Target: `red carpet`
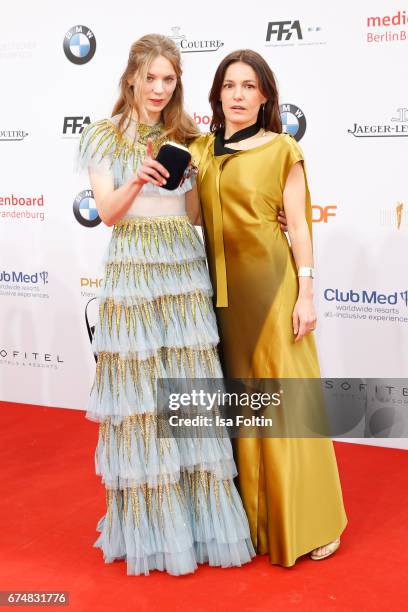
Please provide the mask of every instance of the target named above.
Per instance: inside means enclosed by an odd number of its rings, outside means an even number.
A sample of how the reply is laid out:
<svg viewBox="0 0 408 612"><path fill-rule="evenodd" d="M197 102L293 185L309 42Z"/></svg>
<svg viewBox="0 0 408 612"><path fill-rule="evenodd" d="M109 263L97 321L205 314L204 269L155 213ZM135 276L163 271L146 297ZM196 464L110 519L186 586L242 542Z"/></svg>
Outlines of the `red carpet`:
<svg viewBox="0 0 408 612"><path fill-rule="evenodd" d="M97 424L87 420L82 411L0 403L0 423L2 435L0 457L2 474L0 590L69 591L69 610L166 611L233 611L290 610L393 611L406 609L408 597L407 567L408 563L408 452L400 450L343 443L335 443L349 523L343 535L341 548L332 558L315 562L303 556L293 568L272 567L264 556L241 568L227 569L200 567L196 574L177 578L156 572L147 577L127 576L123 560L105 565L100 550L91 547L97 536L96 521L104 512L104 489L94 471L94 452L97 436Z"/></svg>

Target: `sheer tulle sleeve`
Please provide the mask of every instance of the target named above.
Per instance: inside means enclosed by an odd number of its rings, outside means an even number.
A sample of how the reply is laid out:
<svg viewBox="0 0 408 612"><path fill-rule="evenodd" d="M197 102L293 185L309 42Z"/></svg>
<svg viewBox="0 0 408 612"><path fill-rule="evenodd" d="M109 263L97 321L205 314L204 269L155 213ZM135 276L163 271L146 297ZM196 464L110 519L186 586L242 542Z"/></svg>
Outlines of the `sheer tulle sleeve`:
<svg viewBox="0 0 408 612"><path fill-rule="evenodd" d="M83 130L76 153L75 162L75 171L80 173L87 172L89 168L100 174L113 176L113 161L112 152L114 149L114 138L112 135L112 130L107 120L101 120L90 124Z"/></svg>

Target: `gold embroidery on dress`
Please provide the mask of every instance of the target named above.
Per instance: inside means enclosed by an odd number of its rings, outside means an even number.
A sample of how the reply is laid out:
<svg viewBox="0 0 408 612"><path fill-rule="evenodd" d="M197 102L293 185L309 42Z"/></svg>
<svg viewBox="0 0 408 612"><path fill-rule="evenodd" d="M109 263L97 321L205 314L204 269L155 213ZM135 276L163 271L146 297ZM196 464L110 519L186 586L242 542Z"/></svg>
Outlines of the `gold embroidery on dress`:
<svg viewBox="0 0 408 612"><path fill-rule="evenodd" d="M144 255L146 252L146 244L151 251L152 238L158 251L160 247L160 240L164 241L167 246L174 252L176 235L184 247L185 236L193 246L201 245L201 241L197 231L190 221L187 215L170 215L168 216L144 217L134 217L130 219L122 219L115 224L112 232L113 248L113 255L117 257L119 249L123 254L125 239L130 250L132 240L136 246L140 236Z"/></svg>
<svg viewBox="0 0 408 612"><path fill-rule="evenodd" d="M205 290L196 289L188 293L184 293L176 295L163 295L151 300L145 300L139 299L135 304L129 303L130 299L128 299L126 304L117 301L113 298L101 298L99 308L100 323L103 327L107 314L107 323L109 336L112 337L113 319L113 314L115 314L115 324L117 336L119 339L120 326L122 314L124 315L125 325L129 336L129 326L128 322L131 316L134 321L133 332L136 333L136 322L138 321L143 324L146 329L152 325L152 318L159 318L166 327L168 325L170 318L180 318L186 326L187 320L187 307L189 308L195 324L197 323L197 307L205 316L210 308L212 292L211 290L203 291Z"/></svg>
<svg viewBox="0 0 408 612"><path fill-rule="evenodd" d="M133 516L136 524L139 525L140 519L140 510L138 492L138 488L136 487L132 487L130 492L131 498L131 503Z"/></svg>
<svg viewBox="0 0 408 612"><path fill-rule="evenodd" d="M84 156L92 143L95 142L95 146L91 156L91 159L99 155L99 163L106 155L110 160L110 169L116 161L120 159L122 179L123 178L126 167L130 166L135 173L139 163L143 161L146 151L147 138L151 137L153 141L153 154L156 156L162 144L168 141L167 137L163 135L163 125L151 126L139 123L137 126L137 140L130 142L125 135L120 132L115 124L109 119L102 119L91 124L84 129L81 136L79 147L80 154Z"/></svg>
<svg viewBox="0 0 408 612"><path fill-rule="evenodd" d="M202 504L206 504L208 511L210 502L210 491L213 490L217 511L221 511L219 486L221 482L227 495L227 499L232 506L233 502L231 491L232 481L228 479L219 481L212 472L198 469L191 472L182 468L180 476L180 482L171 482L169 475L163 475L156 486L150 486L146 483L117 490L106 488L107 517L110 536L113 520L113 504L116 504L116 509L120 521L123 515L127 514L129 499L135 524L140 525L141 507L140 509L139 492L143 495L144 504L148 521L153 523L156 517L163 528L164 516L163 507L165 500L170 512L174 515L173 494L179 505L185 505L187 496L192 500L196 517L199 517Z"/></svg>
<svg viewBox="0 0 408 612"><path fill-rule="evenodd" d="M193 270L197 271L199 270L206 271L205 257L199 257L195 259L183 262L137 262L127 259L117 262L115 261L106 263L106 268L105 283L111 282L111 289L117 288L122 274L127 284L129 284L130 274L132 270L133 283L136 287L140 285L140 281L142 273L147 285L152 281L154 276L159 276L163 279L176 275L180 278L184 274L190 278Z"/></svg>

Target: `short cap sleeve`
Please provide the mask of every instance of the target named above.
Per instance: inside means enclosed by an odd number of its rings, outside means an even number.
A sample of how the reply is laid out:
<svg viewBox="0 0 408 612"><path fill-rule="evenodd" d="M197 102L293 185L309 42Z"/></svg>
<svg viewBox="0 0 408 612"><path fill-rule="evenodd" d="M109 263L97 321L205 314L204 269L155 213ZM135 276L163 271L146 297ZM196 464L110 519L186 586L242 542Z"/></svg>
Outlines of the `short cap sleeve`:
<svg viewBox="0 0 408 612"><path fill-rule="evenodd" d="M287 145L283 159L282 169L281 174L281 185L282 191L286 183L287 178L291 168L296 162L300 161L304 162L304 155L302 149L299 144L293 136L289 134L285 134Z"/></svg>
<svg viewBox="0 0 408 612"><path fill-rule="evenodd" d="M115 135L113 127L109 120L104 119L92 123L85 127L81 135L79 145L76 152L75 165L75 171L82 173L90 168L97 173L105 175L113 175L112 162L112 148L115 142Z"/></svg>
<svg viewBox="0 0 408 612"><path fill-rule="evenodd" d="M207 133L208 134L203 134L199 136L191 142L188 146L190 152L192 156L192 160L194 164L198 167L200 167L201 161L205 150L208 145L209 139L213 134Z"/></svg>
<svg viewBox="0 0 408 612"><path fill-rule="evenodd" d="M282 191L283 191L291 168L297 161L302 161L302 165L305 182L306 191L305 206L305 213L307 222L309 227L310 234L312 237L312 210L311 197L309 188L305 161L303 151L301 147L294 137L288 134L287 135L287 145L283 160L281 175L281 181Z"/></svg>

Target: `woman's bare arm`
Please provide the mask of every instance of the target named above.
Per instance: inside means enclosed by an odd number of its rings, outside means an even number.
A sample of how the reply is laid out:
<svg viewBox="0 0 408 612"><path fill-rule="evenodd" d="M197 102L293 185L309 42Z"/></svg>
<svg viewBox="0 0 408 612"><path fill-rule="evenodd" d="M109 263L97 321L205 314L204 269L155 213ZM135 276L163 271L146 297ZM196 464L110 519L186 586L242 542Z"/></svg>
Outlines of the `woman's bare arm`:
<svg viewBox="0 0 408 612"><path fill-rule="evenodd" d="M313 254L311 237L305 214L306 186L302 162L296 162L292 167L287 178L283 194L283 202L287 220L288 232L297 269L303 266L313 267ZM297 341L301 339L305 334L314 329L316 322L316 317L313 302L313 277L300 277L298 298L293 315L293 326Z"/></svg>
<svg viewBox="0 0 408 612"><path fill-rule="evenodd" d="M302 166L302 162L297 162L292 167L287 178L283 194L283 201L287 222L288 232L295 261L298 268L302 266L313 267L313 261L312 244L309 230L305 214L306 189L304 175ZM301 285L299 292L312 293L312 278L306 277L299 278Z"/></svg>
<svg viewBox="0 0 408 612"><path fill-rule="evenodd" d="M203 225L202 220L201 207L196 184L194 184L192 189L186 193L186 208L187 214L190 220L193 225L201 226Z"/></svg>
<svg viewBox="0 0 408 612"><path fill-rule="evenodd" d="M146 153L146 157L137 173L119 188L115 189L112 175L103 174L90 168L88 170L91 185L99 215L101 219L106 225L111 226L121 219L131 205L145 183L149 182L155 185L160 186L164 185L169 174L163 166L152 158L153 145L151 139L148 139Z"/></svg>
<svg viewBox="0 0 408 612"><path fill-rule="evenodd" d="M117 222L126 212L138 194L142 186L137 180L137 176L133 177L119 188L114 189L112 177L100 174L89 168L88 172L93 193L98 213L101 219L107 226L111 226Z"/></svg>

